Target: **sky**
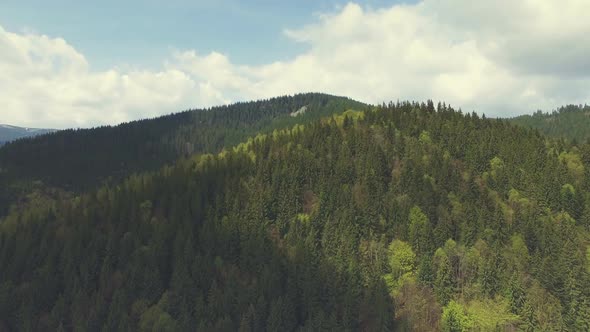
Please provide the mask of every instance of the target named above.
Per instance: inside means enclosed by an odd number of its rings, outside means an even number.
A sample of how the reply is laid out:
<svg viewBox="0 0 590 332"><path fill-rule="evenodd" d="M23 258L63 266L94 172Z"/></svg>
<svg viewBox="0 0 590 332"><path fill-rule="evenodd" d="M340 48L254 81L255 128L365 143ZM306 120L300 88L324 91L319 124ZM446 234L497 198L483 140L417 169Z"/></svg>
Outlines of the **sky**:
<svg viewBox="0 0 590 332"><path fill-rule="evenodd" d="M587 103L590 97L590 21L585 17L590 10L590 0L504 0L492 1L448 0L396 1L370 0L349 2L333 0L270 1L205 0L79 1L1 0L0 5L0 122L19 126L52 128L87 127L118 123L191 109L302 92L322 92L347 96L370 104L395 100L441 100L467 111L475 111L491 116L509 116L541 110L550 111L562 105Z"/></svg>

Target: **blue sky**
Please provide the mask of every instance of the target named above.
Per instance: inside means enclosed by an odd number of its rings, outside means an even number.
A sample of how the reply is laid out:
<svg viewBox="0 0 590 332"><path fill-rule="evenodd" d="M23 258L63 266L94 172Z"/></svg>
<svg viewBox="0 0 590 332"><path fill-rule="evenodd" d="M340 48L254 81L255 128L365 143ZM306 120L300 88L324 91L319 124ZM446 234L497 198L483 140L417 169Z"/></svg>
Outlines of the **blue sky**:
<svg viewBox="0 0 590 332"><path fill-rule="evenodd" d="M304 50L309 46L290 40L282 33L284 29L292 29L313 22L319 13L333 12L345 5L348 1L328 0L302 0L294 1L260 0L249 1L225 0L146 0L142 1L134 0L117 1L113 0L90 1L58 0L3 0L0 4L0 23L9 31L30 31L63 38L87 57L94 69L101 70L117 65L158 67L171 50L195 49L200 53L215 51L228 55L233 62L240 64L261 64L276 60L285 60ZM379 8L391 6L402 1L365 0L358 3L369 8Z"/></svg>
<svg viewBox="0 0 590 332"><path fill-rule="evenodd" d="M509 116L542 110L549 111L566 104L582 104L590 102L590 21L586 16L590 9L590 1L572 0L507 0L485 1L461 0L414 0L410 1L354 0L243 1L231 0L201 1L176 0L160 1L131 1L1 0L0 8L0 122L19 126L51 128L84 127L118 123L191 109L302 92L321 92L347 96L367 103L379 103L393 100L442 101L467 111L474 111L491 116Z"/></svg>

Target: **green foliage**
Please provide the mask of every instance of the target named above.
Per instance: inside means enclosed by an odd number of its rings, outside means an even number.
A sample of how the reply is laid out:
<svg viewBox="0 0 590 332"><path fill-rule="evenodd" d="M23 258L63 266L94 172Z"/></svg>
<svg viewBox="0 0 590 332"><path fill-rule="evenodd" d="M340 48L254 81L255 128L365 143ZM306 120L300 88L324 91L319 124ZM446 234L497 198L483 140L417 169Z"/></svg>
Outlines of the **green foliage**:
<svg viewBox="0 0 590 332"><path fill-rule="evenodd" d="M410 245L405 242L398 240L393 240L389 247L389 263L394 277L399 278L404 275L409 273L413 273L415 269L415 264L416 256L412 249Z"/></svg>
<svg viewBox="0 0 590 332"><path fill-rule="evenodd" d="M532 115L522 115L508 120L511 122L523 126L535 128L547 136L558 138L565 138L571 141L585 142L590 136L590 106L584 105L568 105L550 113L545 113L538 111Z"/></svg>
<svg viewBox="0 0 590 332"><path fill-rule="evenodd" d="M517 272L522 274L526 272L529 267L530 257L529 253L528 248L523 238L520 234L514 234L510 240L510 244L505 251L504 258L507 267L512 273Z"/></svg>
<svg viewBox="0 0 590 332"><path fill-rule="evenodd" d="M494 177L496 177L498 172L501 172L505 166L503 160L496 156L490 161L490 165L493 178Z"/></svg>
<svg viewBox="0 0 590 332"><path fill-rule="evenodd" d="M472 318L465 312L465 308L460 304L454 301L450 301L443 309L442 318L442 331L449 332L462 332L467 331L473 327Z"/></svg>
<svg viewBox="0 0 590 332"><path fill-rule="evenodd" d="M341 126L348 127L359 120L364 118L364 113L362 112L357 111L353 110L348 110L341 114L334 115L333 118L338 125Z"/></svg>
<svg viewBox="0 0 590 332"><path fill-rule="evenodd" d="M495 299L485 299L472 301L467 305L466 310L467 315L469 318L471 326L474 330L485 331L508 330L517 326L519 322L519 317L509 311L509 304L507 300L503 298L497 298Z"/></svg>
<svg viewBox="0 0 590 332"><path fill-rule="evenodd" d="M146 310L141 307L145 306L145 302L136 302L135 307L136 315L140 315L139 328L142 331L173 331L176 323L167 311L169 306L169 293L165 292L162 296L157 304L155 304Z"/></svg>
<svg viewBox="0 0 590 332"><path fill-rule="evenodd" d="M421 254L429 252L430 246L431 237L430 235L431 231L431 227L427 217L418 206L414 206L410 211L409 218L409 235L410 241L413 247L417 252Z"/></svg>
<svg viewBox="0 0 590 332"><path fill-rule="evenodd" d="M429 133L426 131L422 131L419 137L419 139L420 143L428 145L432 144L432 140Z"/></svg>
<svg viewBox="0 0 590 332"><path fill-rule="evenodd" d="M542 287L538 282L534 282L527 291L527 301L525 304L525 312L523 315L525 318L526 325L534 330L549 331L558 331L564 329L564 322L562 318L562 306L559 300Z"/></svg>
<svg viewBox="0 0 590 332"><path fill-rule="evenodd" d="M565 164L567 168L572 175L576 180L580 180L583 178L585 169L579 154L574 151L570 152L562 152L559 156L559 161Z"/></svg>
<svg viewBox="0 0 590 332"><path fill-rule="evenodd" d="M214 331L383 330L453 331L521 329L535 331L585 330L589 324L590 256L589 246L590 184L585 174L590 160L590 147L548 139L530 130L460 112L441 104L435 112L433 102L389 104L340 117L332 115L349 108L338 102L322 119L312 120L313 109L296 117L280 112L289 126L281 127L267 116L298 99L256 104L263 114L239 113L245 105L199 115L208 121L201 125L190 122L186 126L222 128L214 143L207 138L193 152L207 152L158 166L165 156L157 157L152 170L121 167L120 153L134 151L133 163L141 161L137 147L112 151L122 179L98 185L95 177L112 176L110 168L100 165L80 177L99 188L70 191L50 188L39 182L29 188L26 166L21 177L9 171L8 182L22 185L23 198L0 223L0 330L180 330ZM15 164L30 157L9 157L34 152L37 140L11 144L5 157ZM133 136L130 124L110 132ZM306 103L323 101L309 95ZM92 136L102 130L82 132ZM64 173L55 185L63 185Z"/></svg>
<svg viewBox="0 0 590 332"><path fill-rule="evenodd" d="M450 301L453 294L455 290L454 287L454 282L452 272L452 268L451 263L448 256L446 252L439 248L435 254L435 258L437 262L436 278L434 284L438 301L444 305Z"/></svg>
<svg viewBox="0 0 590 332"><path fill-rule="evenodd" d="M408 283L415 283L416 255L409 244L400 240L395 240L389 245L388 252L389 268L391 269L391 273L384 276L387 286L391 293L395 296L399 295L400 289L403 286Z"/></svg>

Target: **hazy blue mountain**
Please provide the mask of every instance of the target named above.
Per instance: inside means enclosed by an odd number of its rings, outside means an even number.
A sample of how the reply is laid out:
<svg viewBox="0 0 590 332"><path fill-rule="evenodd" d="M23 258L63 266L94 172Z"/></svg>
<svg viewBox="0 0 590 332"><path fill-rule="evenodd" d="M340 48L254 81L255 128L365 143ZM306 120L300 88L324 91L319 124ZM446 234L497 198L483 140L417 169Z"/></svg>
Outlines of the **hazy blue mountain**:
<svg viewBox="0 0 590 332"><path fill-rule="evenodd" d="M56 131L57 130L49 129L26 128L8 125L0 124L0 146L10 141L22 138L40 135Z"/></svg>

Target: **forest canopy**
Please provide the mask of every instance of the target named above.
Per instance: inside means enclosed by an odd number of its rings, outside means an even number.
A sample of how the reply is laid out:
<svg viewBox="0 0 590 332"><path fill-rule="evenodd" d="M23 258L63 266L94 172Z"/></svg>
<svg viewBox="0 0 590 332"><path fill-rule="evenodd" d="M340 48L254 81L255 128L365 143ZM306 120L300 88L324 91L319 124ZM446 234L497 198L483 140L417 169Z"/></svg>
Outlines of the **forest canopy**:
<svg viewBox="0 0 590 332"><path fill-rule="evenodd" d="M544 134L556 138L564 138L571 141L586 142L590 137L590 106L586 105L568 105L550 113L545 113L541 111L537 111L532 115L523 115L510 119L511 123L537 129Z"/></svg>
<svg viewBox="0 0 590 332"><path fill-rule="evenodd" d="M536 130L516 126L504 120L487 119L430 101L423 103L391 103L373 107L344 107L301 124L296 116L291 125L253 134L234 143L217 145L154 169L138 171L131 168L124 180L96 184L96 188L73 192L68 196L34 196L24 209L13 208L0 224L0 330L283 331L350 330L377 331L561 330L582 331L590 329L590 145L546 138ZM0 156L27 148L25 141L10 146Z"/></svg>

